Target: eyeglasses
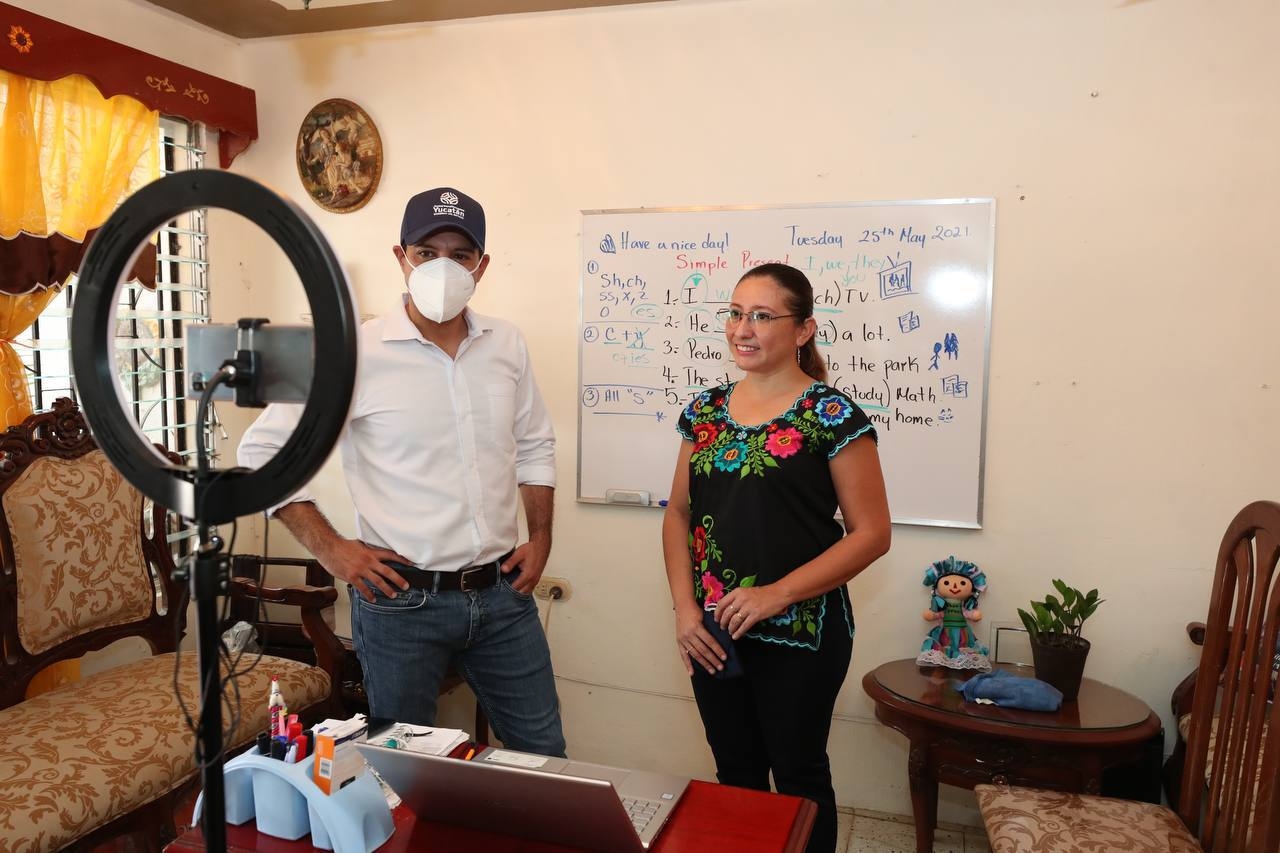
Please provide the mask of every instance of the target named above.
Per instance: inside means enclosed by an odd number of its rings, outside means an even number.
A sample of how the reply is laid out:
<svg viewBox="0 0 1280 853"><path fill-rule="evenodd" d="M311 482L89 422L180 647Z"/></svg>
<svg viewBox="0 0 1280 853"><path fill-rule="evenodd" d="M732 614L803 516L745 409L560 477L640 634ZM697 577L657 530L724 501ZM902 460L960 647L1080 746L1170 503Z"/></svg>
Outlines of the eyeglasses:
<svg viewBox="0 0 1280 853"><path fill-rule="evenodd" d="M745 312L732 308L722 308L717 311L715 315L724 326L735 326L744 320L753 325L767 325L775 320L801 316L797 314L774 315L763 311L755 311Z"/></svg>

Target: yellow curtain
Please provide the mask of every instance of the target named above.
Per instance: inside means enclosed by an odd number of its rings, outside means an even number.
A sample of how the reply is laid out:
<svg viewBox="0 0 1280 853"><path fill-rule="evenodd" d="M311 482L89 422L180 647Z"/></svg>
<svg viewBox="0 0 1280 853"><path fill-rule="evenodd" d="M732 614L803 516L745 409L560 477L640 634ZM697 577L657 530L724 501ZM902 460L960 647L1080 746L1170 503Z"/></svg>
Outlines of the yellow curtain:
<svg viewBox="0 0 1280 853"><path fill-rule="evenodd" d="M58 232L75 240L82 240L87 230L101 225L124 197L159 176L158 112L125 95L104 99L90 80L77 74L54 81L37 81L0 70L0 98L4 101L3 130L0 134L0 237L13 238L20 230L37 236Z"/></svg>
<svg viewBox="0 0 1280 853"><path fill-rule="evenodd" d="M0 70L0 239L13 239L22 233L44 237L58 233L82 242L87 231L100 226L124 198L159 175L158 112L127 96L103 97L88 79L77 74L54 81L38 81ZM33 280L32 292L16 295L0 294L0 429L20 421L32 412L23 365L11 342L26 330L64 283L59 281L40 291Z"/></svg>
<svg viewBox="0 0 1280 853"><path fill-rule="evenodd" d="M4 378L4 385L0 390L0 428L19 423L33 411L27 385L27 378L23 362L11 343L16 337L30 326L52 299L58 295L59 289L49 288L44 290L22 295L0 294L0 370Z"/></svg>

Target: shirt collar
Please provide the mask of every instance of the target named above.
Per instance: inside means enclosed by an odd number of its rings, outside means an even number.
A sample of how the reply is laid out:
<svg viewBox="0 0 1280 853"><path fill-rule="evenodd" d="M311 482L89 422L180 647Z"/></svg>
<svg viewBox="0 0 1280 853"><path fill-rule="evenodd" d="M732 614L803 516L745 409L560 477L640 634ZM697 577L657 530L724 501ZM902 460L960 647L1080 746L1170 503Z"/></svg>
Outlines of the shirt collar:
<svg viewBox="0 0 1280 853"><path fill-rule="evenodd" d="M382 341L412 340L427 342L408 316L407 307L410 296L407 292L401 295L401 308L384 316L382 335ZM463 309L468 328L468 338L475 338L486 332L493 330L494 326L491 319L475 312L468 307Z"/></svg>

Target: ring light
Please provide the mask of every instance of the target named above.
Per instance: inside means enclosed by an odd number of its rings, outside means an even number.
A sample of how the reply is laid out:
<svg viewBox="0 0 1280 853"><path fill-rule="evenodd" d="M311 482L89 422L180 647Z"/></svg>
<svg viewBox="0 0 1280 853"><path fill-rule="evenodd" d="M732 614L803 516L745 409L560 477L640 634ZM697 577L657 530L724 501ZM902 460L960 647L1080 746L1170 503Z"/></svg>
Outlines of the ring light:
<svg viewBox="0 0 1280 853"><path fill-rule="evenodd" d="M298 207L246 177L215 170L191 170L170 175L148 185L127 199L99 230L84 259L71 322L72 363L84 414L101 449L126 479L148 497L183 516L218 524L277 505L309 480L324 463L343 428L355 382L356 314L338 259L317 227ZM253 472L223 471L197 491L193 468L170 465L152 446L125 409L114 365L114 322L119 284L146 239L161 226L182 213L207 206L236 212L267 232L289 258L305 289L314 323L314 379L298 427L271 461Z"/></svg>
<svg viewBox="0 0 1280 853"><path fill-rule="evenodd" d="M99 447L127 481L155 502L196 522L200 539L193 570L187 576L196 610L201 707L197 738L204 792L203 824L208 849L220 853L226 847L219 662L221 642L216 598L227 593L229 561L220 551L224 542L208 528L277 505L312 478L325 461L344 427L355 383L356 317L346 280L331 248L313 222L297 207L248 178L217 170L194 170L172 174L146 186L123 202L100 228L83 261L71 323L71 360L84 415ZM118 288L144 242L161 226L184 212L209 207L235 211L267 232L287 255L303 284L313 317L312 374L300 423L276 455L258 470L208 470L199 438L196 468L172 464L157 452L126 411L115 365L114 336ZM265 403L255 386L264 357L254 349L252 332L267 321L243 318L238 324L248 343L224 364L201 398L196 430L203 429L203 411L220 381L238 385L237 400L253 406ZM301 371L306 365L288 364L289 369Z"/></svg>

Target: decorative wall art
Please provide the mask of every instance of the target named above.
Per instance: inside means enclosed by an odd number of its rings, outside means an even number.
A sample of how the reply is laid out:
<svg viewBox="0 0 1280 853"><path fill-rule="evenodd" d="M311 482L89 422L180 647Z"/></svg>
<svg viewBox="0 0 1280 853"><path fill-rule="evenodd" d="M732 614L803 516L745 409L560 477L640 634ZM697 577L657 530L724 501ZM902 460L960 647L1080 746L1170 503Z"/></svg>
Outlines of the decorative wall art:
<svg viewBox="0 0 1280 853"><path fill-rule="evenodd" d="M311 109L303 120L298 133L296 153L297 168L302 184L313 201L326 210L338 213L349 213L362 207L370 200L378 185L383 161L382 146L378 130L370 118L356 103L336 98L323 101Z"/></svg>

